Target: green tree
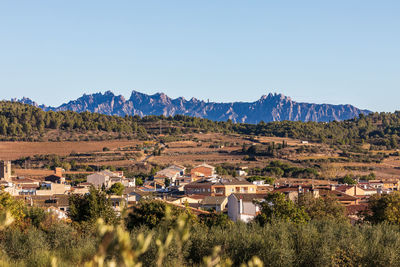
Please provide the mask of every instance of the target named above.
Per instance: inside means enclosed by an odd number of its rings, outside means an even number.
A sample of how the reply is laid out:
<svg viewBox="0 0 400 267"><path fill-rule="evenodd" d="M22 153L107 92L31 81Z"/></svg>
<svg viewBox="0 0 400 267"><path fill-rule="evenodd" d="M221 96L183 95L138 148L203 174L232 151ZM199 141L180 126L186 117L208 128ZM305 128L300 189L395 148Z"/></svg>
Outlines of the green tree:
<svg viewBox="0 0 400 267"><path fill-rule="evenodd" d="M68 162L63 162L61 165L62 168L67 171L70 171L72 167L70 163Z"/></svg>
<svg viewBox="0 0 400 267"><path fill-rule="evenodd" d="M17 200L11 196L8 192L5 192L1 190L0 193L0 212L5 211L6 211L10 212L16 223L20 223L23 220L24 216L24 204L21 200Z"/></svg>
<svg viewBox="0 0 400 267"><path fill-rule="evenodd" d="M148 200L144 201L141 201L128 215L126 219L126 224L127 228L131 230L136 227L141 225L145 225L150 228L154 228L162 223L166 223L170 225L175 225L176 221L179 216L185 214L192 222L196 221L195 216L188 210L182 209L177 207L158 200Z"/></svg>
<svg viewBox="0 0 400 267"><path fill-rule="evenodd" d="M169 187L171 183L170 179L169 178L165 178L164 182L165 186L165 187Z"/></svg>
<svg viewBox="0 0 400 267"><path fill-rule="evenodd" d="M26 219L34 226L38 228L39 228L46 218L46 214L45 210L39 207L25 207L24 212L25 219Z"/></svg>
<svg viewBox="0 0 400 267"><path fill-rule="evenodd" d="M321 197L315 198L312 193L307 193L300 196L298 200L298 205L304 209L307 213L310 219L321 220L326 220L348 221L346 215L346 211L344 206L338 202L335 198L328 196L324 198Z"/></svg>
<svg viewBox="0 0 400 267"><path fill-rule="evenodd" d="M227 227L232 225L234 223L233 222L226 214L222 213L213 212L209 214L203 214L199 215L200 223L201 223L211 228L212 227L216 226L219 227Z"/></svg>
<svg viewBox="0 0 400 267"><path fill-rule="evenodd" d="M372 223L379 223L386 222L391 224L400 225L400 192L395 191L390 194L376 194L370 197L368 201L368 208L366 212L366 220Z"/></svg>
<svg viewBox="0 0 400 267"><path fill-rule="evenodd" d="M347 175L343 177L342 182L342 183L351 185L356 184L357 184L357 181L353 179L350 175L347 174Z"/></svg>
<svg viewBox="0 0 400 267"><path fill-rule="evenodd" d="M118 182L118 183L113 184L107 192L107 193L111 195L115 195L122 196L123 192L125 188L124 185Z"/></svg>
<svg viewBox="0 0 400 267"><path fill-rule="evenodd" d="M136 180L136 185L138 186L142 186L143 184L144 183L142 178L140 177L135 178Z"/></svg>
<svg viewBox="0 0 400 267"><path fill-rule="evenodd" d="M390 140L390 146L392 149L396 149L398 147L398 143L397 139L395 135L391 135Z"/></svg>
<svg viewBox="0 0 400 267"><path fill-rule="evenodd" d="M264 201L257 203L260 207L261 213L255 217L255 221L263 225L271 222L274 220L280 220L290 222L299 223L303 223L309 220L309 217L305 211L303 207L299 207L292 201L286 198L284 194L280 193L272 193L265 197Z"/></svg>
<svg viewBox="0 0 400 267"><path fill-rule="evenodd" d="M69 215L72 221L80 223L83 222L87 222L94 223L98 218L102 218L106 223L111 224L118 222L118 217L105 193L97 189L92 186L89 191L89 194L84 195L80 195L76 194L70 196L69 201L70 206Z"/></svg>

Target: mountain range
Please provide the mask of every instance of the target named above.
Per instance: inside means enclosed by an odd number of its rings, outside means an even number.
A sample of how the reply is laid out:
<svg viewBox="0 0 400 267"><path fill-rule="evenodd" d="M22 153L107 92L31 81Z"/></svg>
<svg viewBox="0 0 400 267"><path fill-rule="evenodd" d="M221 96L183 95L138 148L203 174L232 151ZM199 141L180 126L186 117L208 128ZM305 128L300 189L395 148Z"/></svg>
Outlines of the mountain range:
<svg viewBox="0 0 400 267"><path fill-rule="evenodd" d="M151 95L133 91L129 99L125 99L122 95L116 95L110 91L103 93L85 94L81 97L75 100L70 101L58 107L51 107L40 105L28 98L16 99L11 100L39 107L46 111L64 111L69 110L77 112L89 111L109 115L116 115L120 116L131 115L137 115L141 116L152 115L158 115L173 116L179 114L196 117L206 118L211 120L220 121L225 121L229 119L234 122L253 123L290 120L291 121L309 121L322 122L337 121L351 119L360 115L369 113L372 111L359 109L351 105L338 105L324 104L302 103L294 101L290 98L281 94L271 93L264 95L258 100L254 102L241 102L221 103L204 101L194 98L187 100L182 97L172 99L163 93L158 93Z"/></svg>

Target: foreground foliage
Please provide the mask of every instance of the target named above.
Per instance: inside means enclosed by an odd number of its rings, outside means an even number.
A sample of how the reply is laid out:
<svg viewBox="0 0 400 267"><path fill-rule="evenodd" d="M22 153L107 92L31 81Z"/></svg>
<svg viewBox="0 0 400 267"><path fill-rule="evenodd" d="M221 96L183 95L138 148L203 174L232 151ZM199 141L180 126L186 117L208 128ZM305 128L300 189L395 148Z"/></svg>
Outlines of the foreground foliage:
<svg viewBox="0 0 400 267"><path fill-rule="evenodd" d="M19 202L13 202L8 193L3 193L0 209L0 266L207 266L385 266L395 266L400 260L400 230L398 226L398 206L400 194L374 196L369 204L367 223L352 226L343 215L344 209L333 199L313 199L311 195L306 194L296 202L285 199L280 193L271 194L261 204L261 215L254 222L247 224L230 222L225 215L213 213L195 217L188 209L174 207L160 201L143 201L124 218L120 219L110 211L111 205L103 199L107 194L92 187L90 195L82 197L71 197L72 205L76 205L71 211L72 223L59 221L39 208L19 206ZM89 214L93 217L84 216Z"/></svg>
<svg viewBox="0 0 400 267"><path fill-rule="evenodd" d="M56 223L45 229L31 227L25 230L18 228L8 228L1 232L0 245L4 253L1 257L3 265L18 266L105 266L237 266L243 263L258 264L253 266L274 266L394 266L399 262L400 234L398 227L383 224L377 225L351 226L350 224L325 221L313 221L301 224L279 221L274 221L263 226L255 224L234 224L224 227L207 227L201 224L192 225L181 217L175 227L166 229L164 225L151 229L144 226L134 228L129 235L122 225L110 226L100 222L95 232L83 234L66 223Z"/></svg>

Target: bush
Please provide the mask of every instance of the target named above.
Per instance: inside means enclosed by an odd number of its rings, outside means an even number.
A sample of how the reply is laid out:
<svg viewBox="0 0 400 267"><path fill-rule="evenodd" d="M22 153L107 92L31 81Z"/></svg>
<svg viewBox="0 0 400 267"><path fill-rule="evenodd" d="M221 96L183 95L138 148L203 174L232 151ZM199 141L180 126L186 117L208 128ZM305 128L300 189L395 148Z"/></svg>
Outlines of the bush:
<svg viewBox="0 0 400 267"><path fill-rule="evenodd" d="M6 230L4 239L2 243L3 249L11 259L25 259L32 254L36 253L41 250L46 250L49 248L47 244L45 233L33 227L23 231L17 228Z"/></svg>

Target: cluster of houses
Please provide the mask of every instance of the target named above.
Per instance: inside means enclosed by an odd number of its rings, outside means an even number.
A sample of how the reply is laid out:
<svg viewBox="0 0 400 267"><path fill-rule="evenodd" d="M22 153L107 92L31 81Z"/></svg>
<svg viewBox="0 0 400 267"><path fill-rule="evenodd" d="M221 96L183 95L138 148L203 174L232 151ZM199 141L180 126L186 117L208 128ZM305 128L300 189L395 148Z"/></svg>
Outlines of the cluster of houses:
<svg viewBox="0 0 400 267"><path fill-rule="evenodd" d="M85 194L89 193L90 186L94 186L98 188L109 189L114 183L121 183L127 190L135 188L135 178L125 178L122 172L113 172L106 170L91 174L87 176L87 181L74 186L66 182L65 171L61 168L55 168L54 173L41 179L34 179L12 176L11 161L0 161L0 186L2 190L9 193L16 198L23 200L27 204L33 206L37 206L45 208L54 213L61 219L67 218L67 213L69 206L68 197L72 194ZM116 210L120 210L123 200L121 196L112 196L111 200Z"/></svg>
<svg viewBox="0 0 400 267"><path fill-rule="evenodd" d="M251 183L242 178L223 178L216 175L214 167L207 164L202 164L191 169L190 173L185 174L185 168L179 166L173 165L157 173L154 177L154 181L150 181L141 189L146 191L153 190L160 193L166 191L164 180L169 179L171 184L168 188L168 194L163 195L159 194L159 197L173 204L186 204L193 208L205 210L214 210L218 212L227 212L228 216L234 221L242 221L247 222L253 219L259 212L259 208L256 203L263 200L268 193L275 192L279 192L285 195L289 199L293 201L297 200L301 194L310 193L313 197L318 198L332 197L346 207L349 216L353 219L357 219L357 212L366 208L370 196L375 194L388 193L399 190L400 184L398 180L380 180L360 181L357 185L337 184L333 184L327 181L325 185L316 185L299 183L278 185L280 184L270 185L266 184L262 181L256 181Z"/></svg>
<svg viewBox="0 0 400 267"><path fill-rule="evenodd" d="M68 204L68 198L70 194L87 194L91 185L103 189L109 189L114 183L120 183L125 186L122 196L110 196L110 200L115 210L120 211L122 207L132 205L143 199L159 199L174 205L191 208L197 214L214 210L218 212L226 212L233 221L242 221L247 222L253 219L259 212L257 201L262 201L269 192L279 192L285 194L288 199L295 201L301 194L310 193L316 198L334 197L347 208L350 217L356 219L358 211L362 210L366 207L368 199L371 195L379 193L389 193L399 189L399 181L389 181L377 180L360 182L356 185L345 185L329 184L316 186L309 184L296 183L279 185L272 185L266 184L262 181L249 182L242 177L246 173L240 173L239 178L225 178L217 175L213 166L206 164L202 164L187 171L185 167L177 165L172 165L158 172L152 177L146 180L143 185L137 186L134 178L126 178L122 172L114 172L106 170L88 175L86 182L73 186L67 183L64 174L64 169L56 168L54 174L38 180L14 177L11 172L11 161L0 161L0 186L12 195L24 201L29 205L43 207L53 212L60 218L67 218Z"/></svg>

